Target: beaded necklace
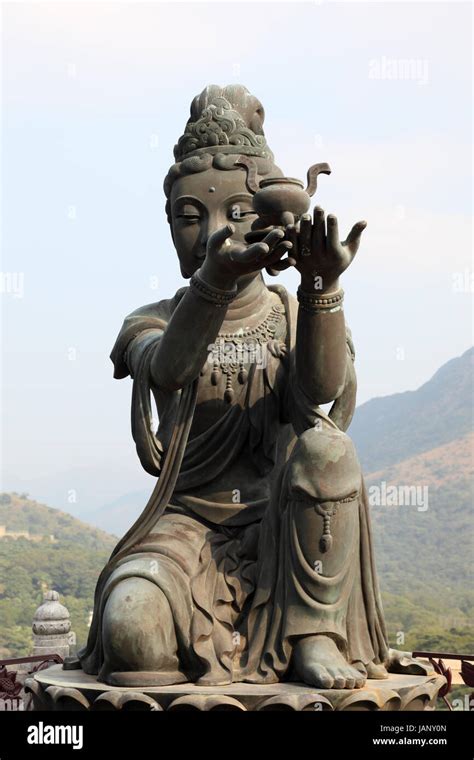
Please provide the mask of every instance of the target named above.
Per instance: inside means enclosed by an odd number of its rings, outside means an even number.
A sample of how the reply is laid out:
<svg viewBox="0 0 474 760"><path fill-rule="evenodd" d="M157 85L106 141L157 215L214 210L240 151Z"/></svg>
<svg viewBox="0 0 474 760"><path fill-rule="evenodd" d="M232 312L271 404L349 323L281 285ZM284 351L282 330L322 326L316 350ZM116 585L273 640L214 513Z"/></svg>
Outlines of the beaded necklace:
<svg viewBox="0 0 474 760"><path fill-rule="evenodd" d="M248 379L248 370L246 366L254 363L261 368L266 367L268 343L274 340L276 332L285 312L283 305L273 305L270 311L262 322L254 327L246 330L241 329L235 332L219 333L214 344L209 347L210 352L209 361L212 365L211 382L213 386L218 386L221 374L226 375L226 385L223 398L230 404L234 396L233 377L237 372L237 380L240 385L244 385Z"/></svg>

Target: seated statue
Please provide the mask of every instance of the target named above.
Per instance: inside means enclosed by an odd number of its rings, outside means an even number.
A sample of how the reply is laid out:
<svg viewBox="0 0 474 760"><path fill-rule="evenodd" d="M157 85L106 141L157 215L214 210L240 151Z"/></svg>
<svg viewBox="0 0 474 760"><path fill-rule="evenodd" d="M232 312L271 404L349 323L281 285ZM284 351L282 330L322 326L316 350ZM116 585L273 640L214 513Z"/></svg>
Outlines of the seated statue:
<svg viewBox="0 0 474 760"><path fill-rule="evenodd" d="M145 510L116 547L97 584L93 619L87 645L67 667L79 667L106 683L119 686L167 685L188 682L212 686L242 682L262 684L296 680L317 688L351 689L363 686L367 678L383 678L401 663L388 646L374 559L367 497L354 445L346 433L355 408L356 385L353 344L344 317L340 277L357 252L365 222L356 223L345 241L340 243L337 218L316 207L313 215L295 213L281 205L274 223L255 211L254 194L264 180L291 184L276 165L263 133L264 110L260 102L239 84L225 87L209 86L192 101L190 119L174 150L175 162L165 179L166 211L182 274L189 283L170 298L143 306L126 317L111 354L116 378L132 377L132 432L142 467L158 480ZM296 299L280 285L266 285L261 271L274 276L293 265L302 277ZM152 398L156 404L160 424L154 431ZM272 201L277 209L281 194Z"/></svg>

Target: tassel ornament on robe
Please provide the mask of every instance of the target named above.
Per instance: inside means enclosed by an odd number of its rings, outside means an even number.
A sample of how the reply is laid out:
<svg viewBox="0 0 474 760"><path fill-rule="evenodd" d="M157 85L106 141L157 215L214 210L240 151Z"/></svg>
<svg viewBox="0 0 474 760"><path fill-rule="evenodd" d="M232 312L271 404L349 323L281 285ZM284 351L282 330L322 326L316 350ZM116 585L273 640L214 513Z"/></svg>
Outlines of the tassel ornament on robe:
<svg viewBox="0 0 474 760"><path fill-rule="evenodd" d="M331 518L336 515L339 507L342 504L351 502L358 498L358 493L354 493L345 498L335 502L319 502L315 504L315 510L319 515L323 517L323 531L319 543L319 548L322 553L326 553L330 551L333 545L333 537L331 533Z"/></svg>

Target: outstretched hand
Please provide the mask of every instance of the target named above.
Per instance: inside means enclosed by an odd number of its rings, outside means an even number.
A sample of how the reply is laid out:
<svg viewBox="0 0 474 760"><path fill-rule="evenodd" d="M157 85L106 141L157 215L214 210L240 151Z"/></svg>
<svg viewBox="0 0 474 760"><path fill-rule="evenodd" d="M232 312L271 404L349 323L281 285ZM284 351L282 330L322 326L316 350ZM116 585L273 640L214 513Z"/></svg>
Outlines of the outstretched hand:
<svg viewBox="0 0 474 760"><path fill-rule="evenodd" d="M313 291L316 276L321 278L319 290L323 292L330 292L338 288L338 277L347 269L352 262L358 250L362 233L367 224L364 220L355 223L345 241L340 241L337 218L332 214L328 216L326 221L324 209L315 207L312 220L310 214L303 215L298 225L291 223L286 226L285 238L292 243L292 257L295 261L295 267L301 274L303 289Z"/></svg>
<svg viewBox="0 0 474 760"><path fill-rule="evenodd" d="M266 235L262 241L246 245L240 242L232 241L231 237L235 231L234 225L229 224L214 232L209 238L206 251L206 257L201 269L201 273L205 280L224 288L232 287L239 276L257 271L269 267L279 267L279 271L296 264L296 260L291 258L282 259L293 247L292 241L286 240L284 231L280 229L273 229Z"/></svg>

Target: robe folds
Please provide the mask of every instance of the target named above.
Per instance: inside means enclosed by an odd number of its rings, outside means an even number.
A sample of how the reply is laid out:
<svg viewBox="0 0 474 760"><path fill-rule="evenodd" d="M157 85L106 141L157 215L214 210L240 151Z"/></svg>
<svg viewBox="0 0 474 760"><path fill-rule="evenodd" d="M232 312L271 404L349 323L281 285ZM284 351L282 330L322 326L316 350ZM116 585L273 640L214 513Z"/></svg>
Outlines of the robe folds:
<svg viewBox="0 0 474 760"><path fill-rule="evenodd" d="M144 511L115 548L97 583L93 619L86 646L78 653L77 666L103 680L106 676L102 628L103 609L113 588L124 578L143 577L157 585L167 598L173 617L177 641L179 666L172 682L189 680L211 685L238 681L270 683L291 678L292 643L298 635L324 632L336 637L349 662L387 662L388 646L374 561L367 494L362 484L357 500L358 519L353 551L341 572L346 574L341 599L335 600L319 587L312 567L307 566L293 526L294 503L289 492L287 463L298 436L318 423L345 431L355 408L354 350L348 331L346 387L327 415L298 389L293 377L297 302L282 286L269 286L274 302L280 304L283 317L274 340L268 343L265 367L250 367L247 384L243 385L236 403L228 404L218 422L193 435L193 416L199 413L199 383L209 382L209 366L188 387L167 393L152 385L150 369L151 358L173 312L187 288L180 289L173 298L139 308L126 318L111 354L116 378L132 377L132 432L143 468L158 479ZM229 468L237 468L242 461L250 486L245 504L216 496ZM150 429L153 396L158 411L159 425L156 434Z"/></svg>

